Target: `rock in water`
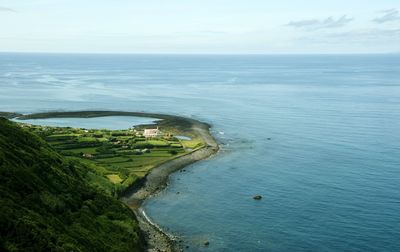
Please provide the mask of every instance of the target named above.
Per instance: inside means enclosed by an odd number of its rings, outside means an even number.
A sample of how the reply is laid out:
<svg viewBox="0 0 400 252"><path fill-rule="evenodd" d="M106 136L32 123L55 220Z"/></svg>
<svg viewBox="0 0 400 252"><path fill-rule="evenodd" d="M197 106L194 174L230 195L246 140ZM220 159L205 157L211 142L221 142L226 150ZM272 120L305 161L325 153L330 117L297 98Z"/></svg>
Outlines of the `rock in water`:
<svg viewBox="0 0 400 252"><path fill-rule="evenodd" d="M204 244L205 246L209 246L210 242L209 244L209 241L205 241Z"/></svg>
<svg viewBox="0 0 400 252"><path fill-rule="evenodd" d="M256 200L261 200L262 198L262 196L260 195L257 195L253 196L253 199Z"/></svg>

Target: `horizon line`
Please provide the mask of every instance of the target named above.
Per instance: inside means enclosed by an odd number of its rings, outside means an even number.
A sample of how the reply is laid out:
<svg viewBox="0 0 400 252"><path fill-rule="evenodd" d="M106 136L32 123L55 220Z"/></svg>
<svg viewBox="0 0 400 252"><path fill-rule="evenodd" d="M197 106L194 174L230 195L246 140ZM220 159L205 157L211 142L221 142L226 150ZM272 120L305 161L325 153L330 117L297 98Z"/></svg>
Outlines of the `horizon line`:
<svg viewBox="0 0 400 252"><path fill-rule="evenodd" d="M136 52L56 52L34 51L0 51L0 54L52 54L75 55L150 55L163 55L196 56L272 56L277 55L275 56L296 55L328 55L332 56L337 55L377 55L400 54L400 52L341 52L335 53L325 52L327 53L319 52L314 53L308 52L302 52L298 53L294 52L268 53L188 53L166 52L148 52L144 53Z"/></svg>

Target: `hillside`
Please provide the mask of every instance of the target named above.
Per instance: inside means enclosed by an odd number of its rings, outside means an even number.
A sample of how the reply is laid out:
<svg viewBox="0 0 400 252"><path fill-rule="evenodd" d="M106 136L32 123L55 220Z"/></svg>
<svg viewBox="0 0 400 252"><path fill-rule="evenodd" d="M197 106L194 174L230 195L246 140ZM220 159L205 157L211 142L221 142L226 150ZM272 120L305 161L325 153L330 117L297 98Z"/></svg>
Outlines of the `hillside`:
<svg viewBox="0 0 400 252"><path fill-rule="evenodd" d="M89 185L88 180L90 170L81 163L68 160L59 155L45 142L41 138L0 117L0 250L15 251L142 251L144 247L144 241L140 233L134 214L122 203Z"/></svg>

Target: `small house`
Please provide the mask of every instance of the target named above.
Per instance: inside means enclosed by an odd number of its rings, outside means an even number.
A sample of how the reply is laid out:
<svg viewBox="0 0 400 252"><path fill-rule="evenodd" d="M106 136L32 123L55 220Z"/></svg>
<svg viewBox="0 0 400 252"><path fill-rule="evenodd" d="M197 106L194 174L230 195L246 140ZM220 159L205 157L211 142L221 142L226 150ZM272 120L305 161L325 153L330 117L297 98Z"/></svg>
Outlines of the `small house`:
<svg viewBox="0 0 400 252"><path fill-rule="evenodd" d="M161 136L161 132L158 128L157 126L157 128L149 129L145 129L143 135L144 137L148 138L152 138Z"/></svg>

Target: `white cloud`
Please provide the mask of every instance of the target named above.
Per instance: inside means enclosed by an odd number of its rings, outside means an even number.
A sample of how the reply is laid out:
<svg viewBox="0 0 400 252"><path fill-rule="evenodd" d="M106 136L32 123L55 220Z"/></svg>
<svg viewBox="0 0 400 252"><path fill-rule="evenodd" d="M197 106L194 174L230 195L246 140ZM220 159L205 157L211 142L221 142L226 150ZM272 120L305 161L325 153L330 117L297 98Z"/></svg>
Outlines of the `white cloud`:
<svg viewBox="0 0 400 252"><path fill-rule="evenodd" d="M342 17L336 19L332 17L329 17L325 19L313 19L294 21L289 22L287 25L292 27L312 30L323 29L335 28L342 27L347 25L355 19L347 17L347 15L343 15Z"/></svg>
<svg viewBox="0 0 400 252"><path fill-rule="evenodd" d="M7 7L1 7L0 5L0 12L17 12L15 10Z"/></svg>
<svg viewBox="0 0 400 252"><path fill-rule="evenodd" d="M400 21L400 14L399 10L392 8L394 9L390 9L381 11L382 14L383 12L383 15L372 20L375 22L379 23L383 23L395 21Z"/></svg>

